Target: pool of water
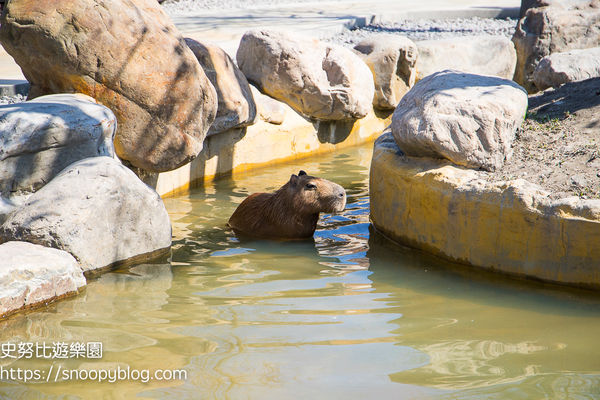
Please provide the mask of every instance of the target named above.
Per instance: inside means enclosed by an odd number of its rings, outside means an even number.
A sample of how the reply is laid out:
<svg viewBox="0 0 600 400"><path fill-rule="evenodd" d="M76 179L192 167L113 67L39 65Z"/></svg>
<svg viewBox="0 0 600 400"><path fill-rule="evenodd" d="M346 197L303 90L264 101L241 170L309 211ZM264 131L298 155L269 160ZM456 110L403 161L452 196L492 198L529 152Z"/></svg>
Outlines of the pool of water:
<svg viewBox="0 0 600 400"><path fill-rule="evenodd" d="M116 270L92 280L82 294L29 313L16 315L0 323L0 342L45 344L102 342L102 359L75 358L71 352L66 359L36 357L17 360L0 358L2 369L40 370L42 378L28 382L1 377L0 397L11 399L124 399L135 398L162 399L284 399L289 398L340 399L600 399L600 298L593 293L573 291L507 279L459 267L415 251L389 243L372 230L369 223L368 171L372 147L368 145L330 155L264 169L250 174L223 179L187 195L165 200L173 223L174 245L170 259ZM337 182L348 190L348 207L340 216L323 215L313 241L239 241L225 225L234 208L251 192L275 190L300 169ZM104 382L86 380L45 378L51 368L65 370L185 370L186 380Z"/></svg>

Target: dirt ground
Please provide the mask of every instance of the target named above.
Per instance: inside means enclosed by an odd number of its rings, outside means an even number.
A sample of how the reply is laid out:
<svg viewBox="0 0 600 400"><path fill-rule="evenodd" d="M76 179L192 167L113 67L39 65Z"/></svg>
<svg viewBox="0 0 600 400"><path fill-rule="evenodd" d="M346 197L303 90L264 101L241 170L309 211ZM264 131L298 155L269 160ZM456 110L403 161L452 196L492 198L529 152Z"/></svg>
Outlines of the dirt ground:
<svg viewBox="0 0 600 400"><path fill-rule="evenodd" d="M490 174L490 180L504 180L522 178L539 185L551 193L550 198L555 199L570 196L578 196L585 199L600 198L600 77L564 85L557 90L551 89L529 97L529 108L526 119L517 133L517 138L513 145L513 154L502 169Z"/></svg>

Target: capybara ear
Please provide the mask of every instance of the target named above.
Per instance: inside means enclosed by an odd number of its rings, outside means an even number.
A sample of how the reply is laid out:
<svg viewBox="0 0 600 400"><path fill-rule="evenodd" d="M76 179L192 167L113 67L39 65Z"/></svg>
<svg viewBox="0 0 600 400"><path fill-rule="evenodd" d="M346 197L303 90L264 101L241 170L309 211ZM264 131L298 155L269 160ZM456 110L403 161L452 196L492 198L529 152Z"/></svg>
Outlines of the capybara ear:
<svg viewBox="0 0 600 400"><path fill-rule="evenodd" d="M290 181L289 182L294 186L296 186L298 181L298 176L294 174L292 174L290 178Z"/></svg>
<svg viewBox="0 0 600 400"><path fill-rule="evenodd" d="M300 170L298 176L300 176L307 175L305 171L304 170Z"/></svg>

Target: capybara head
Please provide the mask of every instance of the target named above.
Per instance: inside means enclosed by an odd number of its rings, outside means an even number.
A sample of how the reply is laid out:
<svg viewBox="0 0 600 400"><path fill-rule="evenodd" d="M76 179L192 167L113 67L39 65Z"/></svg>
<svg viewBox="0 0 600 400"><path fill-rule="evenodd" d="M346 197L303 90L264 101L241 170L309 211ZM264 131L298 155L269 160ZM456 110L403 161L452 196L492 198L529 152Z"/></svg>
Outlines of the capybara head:
<svg viewBox="0 0 600 400"><path fill-rule="evenodd" d="M293 207L303 214L315 214L321 212L331 213L340 212L345 208L346 202L346 193L342 186L328 180L312 176L307 175L306 172L301 170L298 175L292 174L288 183L284 187L292 201Z"/></svg>

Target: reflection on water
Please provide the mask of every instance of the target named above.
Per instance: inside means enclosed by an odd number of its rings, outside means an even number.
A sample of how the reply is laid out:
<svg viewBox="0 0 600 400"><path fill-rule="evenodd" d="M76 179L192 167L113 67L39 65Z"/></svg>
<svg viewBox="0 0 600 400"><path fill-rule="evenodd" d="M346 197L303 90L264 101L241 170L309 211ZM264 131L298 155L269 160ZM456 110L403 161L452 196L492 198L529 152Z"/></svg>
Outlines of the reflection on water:
<svg viewBox="0 0 600 400"><path fill-rule="evenodd" d="M225 179L181 197L165 201L173 221L174 243L171 259L107 273L92 281L81 295L0 323L1 342L75 342L101 341L105 347L103 360L22 360L0 359L2 367L48 369L52 363L63 368L85 368L186 369L187 380L107 383L67 381L45 383L2 380L0 395L9 399L99 398L114 399L145 398L168 399L200 398L231 399L333 398L521 399L538 398L567 399L600 399L600 351L596 343L600 333L600 298L590 293L568 291L504 279L454 266L418 252L393 245L375 233L369 224L368 169L372 149L368 146L317 159L266 169L254 174ZM348 191L348 208L340 215L325 215L312 241L238 240L224 224L242 198L253 192L275 190L299 169L341 183Z"/></svg>

